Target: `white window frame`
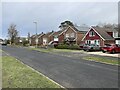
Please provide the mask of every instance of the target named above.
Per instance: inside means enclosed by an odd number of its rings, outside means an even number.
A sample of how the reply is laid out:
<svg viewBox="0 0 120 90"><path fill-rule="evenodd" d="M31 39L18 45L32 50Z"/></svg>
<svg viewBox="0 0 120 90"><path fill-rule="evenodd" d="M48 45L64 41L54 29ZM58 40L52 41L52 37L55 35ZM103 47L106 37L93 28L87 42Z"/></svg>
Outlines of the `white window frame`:
<svg viewBox="0 0 120 90"><path fill-rule="evenodd" d="M93 40L95 41L93 42L97 45L100 45L100 40ZM96 41L96 44L95 42Z"/></svg>
<svg viewBox="0 0 120 90"><path fill-rule="evenodd" d="M91 37L95 36L95 32L94 31L90 31L89 34L90 38Z"/></svg>

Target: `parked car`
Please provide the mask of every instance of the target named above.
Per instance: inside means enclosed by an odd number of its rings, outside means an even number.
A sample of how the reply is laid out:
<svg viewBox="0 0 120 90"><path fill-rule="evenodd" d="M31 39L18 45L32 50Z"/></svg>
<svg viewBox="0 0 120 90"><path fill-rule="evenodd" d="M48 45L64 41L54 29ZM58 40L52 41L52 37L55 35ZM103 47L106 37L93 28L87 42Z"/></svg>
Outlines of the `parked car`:
<svg viewBox="0 0 120 90"><path fill-rule="evenodd" d="M85 51L97 51L101 50L101 47L99 45L93 44L84 44L83 49Z"/></svg>
<svg viewBox="0 0 120 90"><path fill-rule="evenodd" d="M8 43L4 41L1 43L2 46L6 46L7 44Z"/></svg>
<svg viewBox="0 0 120 90"><path fill-rule="evenodd" d="M80 44L79 47L81 49L83 49L83 46L86 44Z"/></svg>
<svg viewBox="0 0 120 90"><path fill-rule="evenodd" d="M102 51L103 53L107 52L112 53L120 52L120 45L118 44L106 44L103 48L102 46Z"/></svg>
<svg viewBox="0 0 120 90"><path fill-rule="evenodd" d="M49 43L48 46L50 46L54 47L58 46L58 42L57 41L53 41Z"/></svg>

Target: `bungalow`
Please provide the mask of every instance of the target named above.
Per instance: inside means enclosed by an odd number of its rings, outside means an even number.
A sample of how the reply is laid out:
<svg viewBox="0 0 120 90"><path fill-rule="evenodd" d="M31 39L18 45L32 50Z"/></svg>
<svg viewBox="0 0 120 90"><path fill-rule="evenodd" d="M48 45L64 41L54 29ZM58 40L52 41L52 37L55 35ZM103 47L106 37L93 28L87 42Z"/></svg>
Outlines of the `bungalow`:
<svg viewBox="0 0 120 90"><path fill-rule="evenodd" d="M86 27L82 26L67 26L69 27L65 30L64 34L64 38L65 42L67 42L69 44L76 44L78 45L83 42L81 41L86 32L89 30L89 27L85 26Z"/></svg>
<svg viewBox="0 0 120 90"><path fill-rule="evenodd" d="M82 39L82 41L86 44L96 44L100 46L104 46L106 44L114 44L115 43L115 39L113 37L113 33L114 29L110 28L95 27L94 27L91 27L89 30Z"/></svg>
<svg viewBox="0 0 120 90"><path fill-rule="evenodd" d="M52 36L54 33L54 31L46 33L43 37L43 45L48 45L52 40L53 42L53 36Z"/></svg>

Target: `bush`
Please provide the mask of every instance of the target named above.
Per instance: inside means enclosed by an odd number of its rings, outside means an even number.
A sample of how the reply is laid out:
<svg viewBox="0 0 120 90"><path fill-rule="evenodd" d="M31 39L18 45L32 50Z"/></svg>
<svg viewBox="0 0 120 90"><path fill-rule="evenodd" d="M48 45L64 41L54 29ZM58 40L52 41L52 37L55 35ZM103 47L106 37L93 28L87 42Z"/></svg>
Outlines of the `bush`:
<svg viewBox="0 0 120 90"><path fill-rule="evenodd" d="M55 47L58 49L69 49L76 50L80 49L78 45L75 44L71 45L62 44Z"/></svg>

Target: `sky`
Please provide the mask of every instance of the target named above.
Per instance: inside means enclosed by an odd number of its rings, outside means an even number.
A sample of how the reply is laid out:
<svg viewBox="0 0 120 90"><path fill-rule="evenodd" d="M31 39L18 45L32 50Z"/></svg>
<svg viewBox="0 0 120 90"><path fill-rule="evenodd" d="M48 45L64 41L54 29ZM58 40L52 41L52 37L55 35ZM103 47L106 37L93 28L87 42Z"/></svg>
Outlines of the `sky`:
<svg viewBox="0 0 120 90"><path fill-rule="evenodd" d="M109 23L113 24L114 23L118 23L118 3L116 2L3 2L2 5L2 26L1 25L0 27L2 27L2 35L0 37L5 38L7 38L7 32L10 25L13 24L17 25L16 28L19 32L19 36L27 36L28 32L32 35L36 33L35 30L35 24L32 22L37 22L37 31L38 33L45 32L45 33L53 30L55 31L59 30L58 25L59 27L60 23L66 20L72 21L73 23L78 25L87 24L88 26L100 24L98 23Z"/></svg>

